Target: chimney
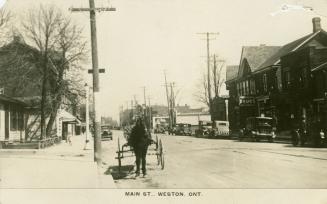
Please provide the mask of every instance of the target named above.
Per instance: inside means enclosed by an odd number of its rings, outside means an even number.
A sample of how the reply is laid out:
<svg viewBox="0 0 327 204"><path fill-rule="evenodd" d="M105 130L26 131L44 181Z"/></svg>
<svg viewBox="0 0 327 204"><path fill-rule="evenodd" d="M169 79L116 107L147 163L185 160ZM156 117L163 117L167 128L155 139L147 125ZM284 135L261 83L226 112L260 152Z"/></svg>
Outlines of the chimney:
<svg viewBox="0 0 327 204"><path fill-rule="evenodd" d="M313 31L314 33L320 31L321 29L321 22L320 24L321 19L318 17L316 17L312 19L313 27Z"/></svg>

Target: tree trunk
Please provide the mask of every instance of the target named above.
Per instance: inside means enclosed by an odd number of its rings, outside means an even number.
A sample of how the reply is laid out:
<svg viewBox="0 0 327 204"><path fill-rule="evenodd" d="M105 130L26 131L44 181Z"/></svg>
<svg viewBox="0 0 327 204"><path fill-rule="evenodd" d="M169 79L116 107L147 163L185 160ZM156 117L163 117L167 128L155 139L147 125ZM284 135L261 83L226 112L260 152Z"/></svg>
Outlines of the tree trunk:
<svg viewBox="0 0 327 204"><path fill-rule="evenodd" d="M43 75L42 86L41 104L41 134L41 138L40 138L41 140L45 138L45 111L46 95L46 80L47 82L46 75L47 75L46 72L47 70L45 65L43 72L44 71Z"/></svg>
<svg viewBox="0 0 327 204"><path fill-rule="evenodd" d="M51 135L53 125L56 120L57 114L57 110L59 109L57 109L51 113L50 116L46 129L46 135Z"/></svg>

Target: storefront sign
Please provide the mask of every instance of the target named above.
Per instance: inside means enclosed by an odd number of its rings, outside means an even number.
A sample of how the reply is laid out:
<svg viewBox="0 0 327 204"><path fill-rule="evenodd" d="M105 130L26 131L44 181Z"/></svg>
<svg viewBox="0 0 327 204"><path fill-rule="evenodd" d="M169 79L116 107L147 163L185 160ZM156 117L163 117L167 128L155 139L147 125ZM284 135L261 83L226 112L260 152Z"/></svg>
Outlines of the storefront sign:
<svg viewBox="0 0 327 204"><path fill-rule="evenodd" d="M239 97L239 105L255 105L255 99L252 97L247 97L241 96L243 97Z"/></svg>

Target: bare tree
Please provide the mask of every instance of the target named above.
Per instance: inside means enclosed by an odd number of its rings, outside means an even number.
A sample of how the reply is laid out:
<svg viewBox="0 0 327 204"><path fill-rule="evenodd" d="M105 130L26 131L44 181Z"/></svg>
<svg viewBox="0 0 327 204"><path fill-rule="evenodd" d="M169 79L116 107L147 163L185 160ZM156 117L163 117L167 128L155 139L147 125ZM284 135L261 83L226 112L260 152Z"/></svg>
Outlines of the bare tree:
<svg viewBox="0 0 327 204"><path fill-rule="evenodd" d="M214 55L214 59L212 73L213 82L214 94L214 98L216 98L220 97L220 94L223 83L224 85L225 80L223 76L223 69L225 66L225 60L217 60L216 55Z"/></svg>
<svg viewBox="0 0 327 204"><path fill-rule="evenodd" d="M11 17L11 13L3 8L1 9L0 9L0 44L4 43L2 42L1 41L2 41L7 38L7 30L8 26L7 26L12 16Z"/></svg>
<svg viewBox="0 0 327 204"><path fill-rule="evenodd" d="M50 7L41 5L38 10L34 9L29 10L23 22L23 32L28 39L36 46L40 53L38 65L42 73L41 99L41 104L40 108L41 114L41 138L42 140L45 136L46 107L47 95L48 78L49 62L50 51L51 52L55 46L56 40L56 30L61 17L61 13L53 6Z"/></svg>
<svg viewBox="0 0 327 204"><path fill-rule="evenodd" d="M82 84L76 69L80 69L80 62L85 58L86 48L86 43L82 38L82 29L80 28L68 17L59 9L53 6L45 6L41 5L37 10L33 9L28 12L27 16L23 22L23 33L28 40L36 47L40 54L36 64L37 64L42 74L41 97L40 111L41 113L41 139L50 134L58 111L62 103L70 101L70 105L76 105L79 96L83 86L76 85L76 83ZM73 77L67 77L71 72L75 72ZM49 116L49 120L47 124L45 119Z"/></svg>
<svg viewBox="0 0 327 204"><path fill-rule="evenodd" d="M220 97L221 89L225 81L223 74L223 71L225 66L225 62L224 60L220 60L215 56L214 56L212 65L210 70L210 74L211 88L210 92L213 93L214 98L216 98ZM210 100L212 100L213 99L209 99L208 80L207 73L205 73L200 79L198 84L197 86L198 88L194 94L194 96L197 100L205 105L210 109Z"/></svg>
<svg viewBox="0 0 327 204"><path fill-rule="evenodd" d="M79 77L81 68L80 63L86 59L86 42L83 38L82 33L82 29L75 24L68 16L62 16L61 20L58 22L55 49L59 56L50 56L50 62L52 69L50 70L52 73L49 77L50 89L51 105L49 122L48 122L46 130L47 135L50 135L60 105L64 102L68 105L75 107L78 103L80 97L83 97L83 79ZM63 101L64 98L69 100Z"/></svg>
<svg viewBox="0 0 327 204"><path fill-rule="evenodd" d="M208 94L208 87L207 78L207 74L203 74L199 81L197 85L197 89L195 93L194 92L194 97L195 97L197 101L207 106L208 107L210 106Z"/></svg>

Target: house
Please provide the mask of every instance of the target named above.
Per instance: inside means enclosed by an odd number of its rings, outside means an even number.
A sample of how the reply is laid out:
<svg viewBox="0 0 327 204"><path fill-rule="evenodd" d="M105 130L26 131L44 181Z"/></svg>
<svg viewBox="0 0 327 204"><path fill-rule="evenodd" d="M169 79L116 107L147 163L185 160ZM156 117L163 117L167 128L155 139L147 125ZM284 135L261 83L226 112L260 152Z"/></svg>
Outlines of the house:
<svg viewBox="0 0 327 204"><path fill-rule="evenodd" d="M15 35L12 41L0 48L0 82L1 92L14 99L17 99L29 105L25 110L26 115L25 122L25 132L23 137L25 141L30 141L40 135L40 107L42 80L42 70L38 63L38 58L40 57L40 53L38 50L24 42L23 38ZM52 51L54 55L51 62L53 66L60 61L58 52ZM51 135L54 136L56 132L55 128L60 125L54 124L52 127L52 131ZM47 85L48 91L50 86L50 81ZM50 119L46 118L46 124ZM50 108L45 111L50 112ZM65 97L63 100L67 100ZM48 103L48 107L50 107Z"/></svg>
<svg viewBox="0 0 327 204"><path fill-rule="evenodd" d="M76 130L77 130L77 126L79 126L81 125L81 121L77 118L65 110L64 109L60 109L58 112L56 120L56 135L64 140L66 140L69 138L66 136L70 135L72 136L77 135Z"/></svg>
<svg viewBox="0 0 327 204"><path fill-rule="evenodd" d="M3 94L0 94L0 143L6 142L21 141L25 140L25 132L26 120L25 122L26 115L25 110L26 104L20 101L7 96Z"/></svg>
<svg viewBox="0 0 327 204"><path fill-rule="evenodd" d="M277 129L280 131L291 129L294 119L298 121L305 119L310 122L316 120L323 122L326 127L327 117L326 99L327 93L327 33L321 29L320 18L313 18L313 32L299 39L293 41L281 47L275 46L274 47L268 46L266 51L261 48L253 48L243 47L237 76L235 76L235 66L227 69L227 76L226 84L227 88L230 92L230 99L229 112L234 115L229 117L234 122L231 126L237 129L244 126L245 117L263 115L275 118L277 123Z"/></svg>
<svg viewBox="0 0 327 204"><path fill-rule="evenodd" d="M327 117L326 107L327 85L327 78L326 73L327 69L326 65L327 61L327 32L321 29L320 18L313 18L313 32L306 36L283 47L285 49L292 44L292 48L284 51L279 60L282 68L281 73L282 83L281 96L279 97L281 106L279 111L282 113L281 122L288 126L290 125L290 118L294 118L298 121L305 119L310 125L314 122L319 121L323 123L322 126L326 127ZM288 127L282 127L286 129Z"/></svg>
<svg viewBox="0 0 327 204"><path fill-rule="evenodd" d="M231 129L236 129L236 130L245 125L245 121L247 117L259 115L263 112L263 108L262 101L265 105L269 101L271 92L275 90L276 86L275 74L277 70L277 67L262 67L261 65L268 59L276 53L281 48L278 46L267 46L263 44L259 46L243 46L241 54L240 63L238 66L228 66L226 73L226 87L229 92L230 97L229 100L229 116Z"/></svg>

